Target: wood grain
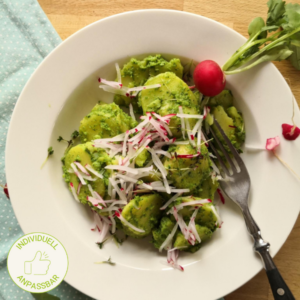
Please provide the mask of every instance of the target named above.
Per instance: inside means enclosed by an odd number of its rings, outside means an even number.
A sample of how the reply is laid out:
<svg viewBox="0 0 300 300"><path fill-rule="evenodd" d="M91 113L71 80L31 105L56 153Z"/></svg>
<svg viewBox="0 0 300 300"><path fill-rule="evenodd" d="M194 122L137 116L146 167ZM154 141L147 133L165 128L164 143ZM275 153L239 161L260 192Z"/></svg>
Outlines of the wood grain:
<svg viewBox="0 0 300 300"><path fill-rule="evenodd" d="M243 35L247 37L247 28L249 23L254 17L261 16L265 18L267 11L266 0L142 0L46 0L38 0L45 13L63 40L72 34L82 28L98 20L115 14L133 10L156 8L181 10L205 16L220 22L234 29ZM299 217L293 230L286 242L275 258L275 262L293 293L296 299L300 299L300 219ZM247 283L243 286L226 297L227 300L269 300L273 299L272 293L269 287L267 278L263 270ZM296 98L300 106L300 71L296 70L286 61L275 64L289 84ZM300 0L293 1L300 4Z"/></svg>

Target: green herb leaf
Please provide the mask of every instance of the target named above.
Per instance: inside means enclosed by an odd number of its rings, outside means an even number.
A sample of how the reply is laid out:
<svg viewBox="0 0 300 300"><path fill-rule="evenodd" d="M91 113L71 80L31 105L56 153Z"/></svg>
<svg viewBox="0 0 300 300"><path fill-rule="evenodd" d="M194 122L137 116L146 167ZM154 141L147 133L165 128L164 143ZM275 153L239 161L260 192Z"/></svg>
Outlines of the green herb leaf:
<svg viewBox="0 0 300 300"><path fill-rule="evenodd" d="M300 25L300 5L298 4L292 4L290 3L285 6L285 13L286 19L285 17L286 22L281 25L285 30L290 31L295 29L299 27Z"/></svg>
<svg viewBox="0 0 300 300"><path fill-rule="evenodd" d="M48 157L51 156L54 152L53 148L51 147L49 147L48 150Z"/></svg>
<svg viewBox="0 0 300 300"><path fill-rule="evenodd" d="M76 129L71 135L72 140L73 139L76 139L79 135L79 133Z"/></svg>
<svg viewBox="0 0 300 300"><path fill-rule="evenodd" d="M298 70L300 70L300 41L295 41L295 40L291 42L290 48L293 52L289 59L292 65Z"/></svg>
<svg viewBox="0 0 300 300"><path fill-rule="evenodd" d="M64 140L60 135L57 140L58 142L62 142L60 141Z"/></svg>
<svg viewBox="0 0 300 300"><path fill-rule="evenodd" d="M108 239L104 240L103 242L99 243L100 242L96 243L98 245L100 249L102 249L104 244L107 240Z"/></svg>
<svg viewBox="0 0 300 300"><path fill-rule="evenodd" d="M111 261L111 257L108 257L110 258L106 261L96 262L96 264L105 264L113 265L117 264Z"/></svg>
<svg viewBox="0 0 300 300"><path fill-rule="evenodd" d="M282 22L283 17L284 19L285 9L285 1L279 0L269 0L267 4L269 8L267 19L266 23L268 26L273 25L281 26ZM268 31L272 31L276 29L272 29Z"/></svg>
<svg viewBox="0 0 300 300"><path fill-rule="evenodd" d="M258 33L260 32L262 33L260 34L259 34L258 38L264 38L267 36L267 32L265 31L261 32L265 25L265 24L264 20L260 17L255 17L250 23L248 27L248 33L250 37L251 38Z"/></svg>

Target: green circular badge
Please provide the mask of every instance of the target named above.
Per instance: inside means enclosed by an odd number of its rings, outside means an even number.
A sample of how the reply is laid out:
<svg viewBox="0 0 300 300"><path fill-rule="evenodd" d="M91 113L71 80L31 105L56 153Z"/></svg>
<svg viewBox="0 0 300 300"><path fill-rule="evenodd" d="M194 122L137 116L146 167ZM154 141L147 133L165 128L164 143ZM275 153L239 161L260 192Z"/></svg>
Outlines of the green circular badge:
<svg viewBox="0 0 300 300"><path fill-rule="evenodd" d="M58 240L49 234L37 232L39 233L31 233L23 236L14 243L9 252L7 260L7 266L10 276L14 283L22 289L31 293L42 293L50 291L59 285L65 277L68 269L68 258L66 250Z"/></svg>

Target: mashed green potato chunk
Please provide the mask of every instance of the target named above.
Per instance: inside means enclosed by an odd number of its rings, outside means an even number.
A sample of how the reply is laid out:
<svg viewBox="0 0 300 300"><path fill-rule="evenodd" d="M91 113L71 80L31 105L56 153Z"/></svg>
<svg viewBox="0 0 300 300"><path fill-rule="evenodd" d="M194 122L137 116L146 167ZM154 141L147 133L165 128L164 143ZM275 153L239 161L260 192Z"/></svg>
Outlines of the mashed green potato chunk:
<svg viewBox="0 0 300 300"><path fill-rule="evenodd" d="M78 162L83 166L87 164L93 167L94 170L100 173L103 173L103 179L97 177L90 173L92 178L96 178L96 181L87 181L87 183L91 185L92 189L98 193L101 197L105 198L108 184L108 178L112 172L103 168L107 165L115 164L117 162L115 160L109 157L105 150L93 147L91 142L89 142L84 144L80 144L71 148L67 153L63 159L64 164L63 167L63 176L65 180L68 184L72 182L76 191L80 182L78 178L75 174L68 171L72 170L71 163ZM94 206L87 200L87 196L92 196L86 184L81 186L80 192L78 196L79 200L82 204L87 204L93 209L98 211L99 209Z"/></svg>
<svg viewBox="0 0 300 300"><path fill-rule="evenodd" d="M97 104L88 115L84 117L80 124L79 131L81 142L84 143L96 139L113 137L119 134L123 133L137 125L137 123L117 105L114 103L109 104L102 104L104 105Z"/></svg>
<svg viewBox="0 0 300 300"><path fill-rule="evenodd" d="M146 232L141 233L136 231L129 227L125 224L123 224L123 229L126 234L135 238L142 238L150 234L153 228L159 221L161 214L160 208L163 204L162 198L157 194L146 194L141 196L137 196L130 201L124 208L122 212L122 216L130 223L136 227L145 231Z"/></svg>
<svg viewBox="0 0 300 300"><path fill-rule="evenodd" d="M205 145L201 145L201 156L193 158L179 158L178 155L196 154L198 151L189 144L187 145L181 145L171 146L168 151L172 153L172 158L165 158L163 164L165 168L168 172L168 179L172 181L174 186L179 189L190 189L189 195L190 194L199 196L202 191L203 184L209 177L211 173L211 163L210 159L208 155L208 151Z"/></svg>
<svg viewBox="0 0 300 300"><path fill-rule="evenodd" d="M201 240L201 243L197 242L193 246L187 241L179 228L176 232L173 238L173 247L183 248L181 250L194 253L194 252L198 251L203 244L205 242L211 238L216 228L217 224L217 218L211 208L213 204L209 203L199 207L198 212L195 219L195 226ZM154 246L159 249L168 236L170 234L176 223L173 216L164 216L161 220L159 226L158 226L152 230L153 242ZM187 206L182 209L178 212L183 218L187 226L194 211L190 210L191 206ZM177 205L183 202L188 202L196 200L201 200L200 198L190 197L183 197L176 200L176 205Z"/></svg>
<svg viewBox="0 0 300 300"><path fill-rule="evenodd" d="M139 86L143 86L148 79L157 75L161 73L172 72L182 79L183 72L183 68L179 59L178 58L174 58L169 61L165 59L160 55L151 55L141 60L131 58L129 62L125 64L121 70L122 84L125 86L130 88ZM122 106L128 106L131 102L137 109L137 102L136 98L132 98L119 95L115 95L114 102Z"/></svg>
<svg viewBox="0 0 300 300"><path fill-rule="evenodd" d="M168 72L160 74L155 77L150 78L145 85L161 84L160 88L142 90L139 94L139 101L144 113L153 111L162 116L179 113L179 107L181 106L184 114L198 114L200 113L198 101L194 94L189 88L187 84L173 73ZM172 117L169 126L174 136L178 138L182 137L181 124L181 119L177 117ZM197 119L190 118L188 121L192 130L197 121Z"/></svg>

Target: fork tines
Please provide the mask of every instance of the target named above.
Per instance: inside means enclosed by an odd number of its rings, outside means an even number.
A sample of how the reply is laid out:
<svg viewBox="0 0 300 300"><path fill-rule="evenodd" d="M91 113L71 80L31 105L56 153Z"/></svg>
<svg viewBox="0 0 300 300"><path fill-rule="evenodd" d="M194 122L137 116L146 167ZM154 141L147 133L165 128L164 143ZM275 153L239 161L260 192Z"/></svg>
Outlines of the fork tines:
<svg viewBox="0 0 300 300"><path fill-rule="evenodd" d="M213 127L209 127L209 132L212 136L217 145L218 149L212 144L214 143L209 143L211 149L214 155L216 156L217 160L222 168L223 174L221 173L222 177L225 177L224 172L227 176L231 176L235 173L239 173L242 168L245 168L244 162L242 160L240 156L235 148L232 144L227 136L224 132L217 120L214 120L214 123L220 133L226 144L230 150L235 160L235 162L226 150L224 146L221 142L216 133L212 128ZM203 133L206 139L209 139L205 131ZM223 154L224 158L220 155L220 151ZM226 164L226 160L229 165L228 167Z"/></svg>

